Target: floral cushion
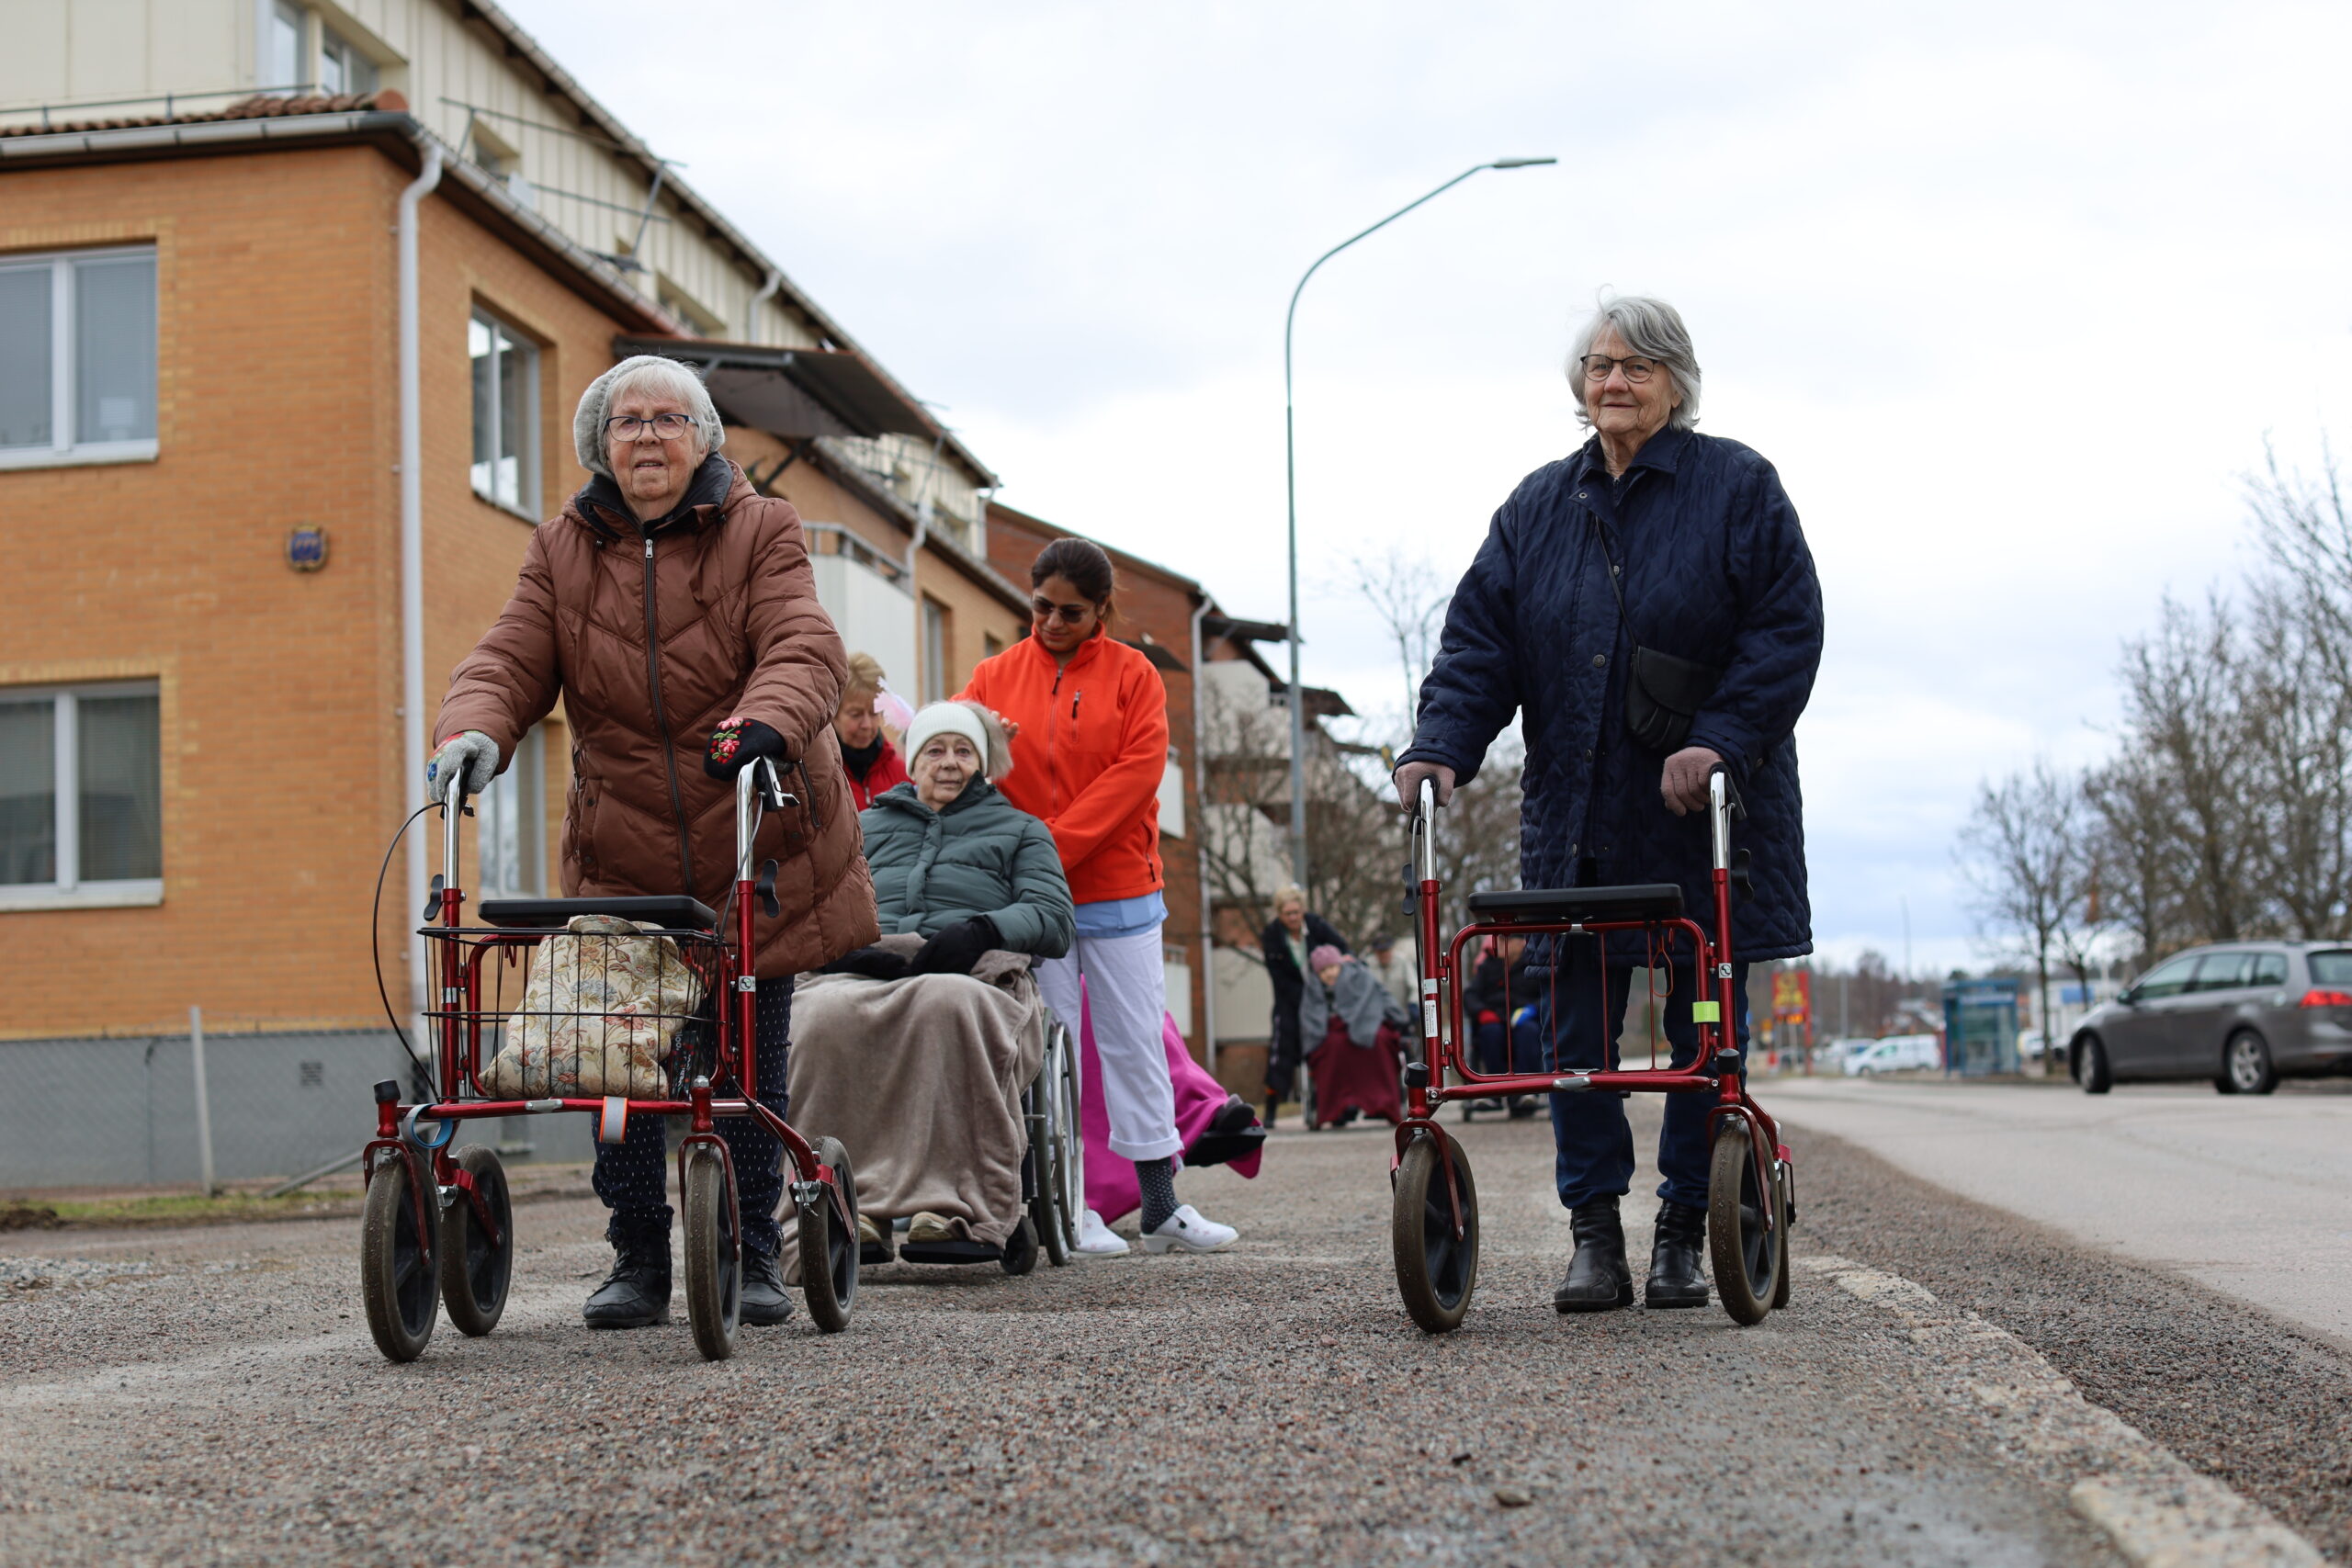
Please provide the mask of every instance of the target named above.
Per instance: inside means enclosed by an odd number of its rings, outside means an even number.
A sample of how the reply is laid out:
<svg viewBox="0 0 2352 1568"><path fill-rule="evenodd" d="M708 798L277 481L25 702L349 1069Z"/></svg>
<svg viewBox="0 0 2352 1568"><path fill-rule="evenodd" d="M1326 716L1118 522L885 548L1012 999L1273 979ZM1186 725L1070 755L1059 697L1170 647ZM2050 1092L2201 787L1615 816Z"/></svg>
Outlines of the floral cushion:
<svg viewBox="0 0 2352 1568"><path fill-rule="evenodd" d="M580 915L568 921L566 933L546 937L533 953L521 1003L505 1026L503 1043L481 1077L490 1093L501 1098L599 1096L660 1097L668 1088L662 1060L704 999L704 985L673 938L646 933L659 930L611 916Z"/></svg>

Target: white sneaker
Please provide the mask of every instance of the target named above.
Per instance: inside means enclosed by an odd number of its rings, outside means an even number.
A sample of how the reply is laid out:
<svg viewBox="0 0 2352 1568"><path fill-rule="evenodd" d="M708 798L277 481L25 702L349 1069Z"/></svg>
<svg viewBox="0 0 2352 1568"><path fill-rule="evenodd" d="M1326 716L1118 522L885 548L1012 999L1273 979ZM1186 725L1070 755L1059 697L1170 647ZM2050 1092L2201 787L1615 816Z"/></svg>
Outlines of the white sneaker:
<svg viewBox="0 0 2352 1568"><path fill-rule="evenodd" d="M1129 1244L1107 1226L1096 1211L1090 1209L1084 1211L1076 1251L1078 1255L1089 1257L1108 1257L1123 1255L1130 1250Z"/></svg>
<svg viewBox="0 0 2352 1568"><path fill-rule="evenodd" d="M1146 1251L1156 1254L1172 1251L1206 1252L1220 1249L1238 1238L1235 1228L1204 1219L1189 1204L1180 1206L1161 1225L1141 1237Z"/></svg>

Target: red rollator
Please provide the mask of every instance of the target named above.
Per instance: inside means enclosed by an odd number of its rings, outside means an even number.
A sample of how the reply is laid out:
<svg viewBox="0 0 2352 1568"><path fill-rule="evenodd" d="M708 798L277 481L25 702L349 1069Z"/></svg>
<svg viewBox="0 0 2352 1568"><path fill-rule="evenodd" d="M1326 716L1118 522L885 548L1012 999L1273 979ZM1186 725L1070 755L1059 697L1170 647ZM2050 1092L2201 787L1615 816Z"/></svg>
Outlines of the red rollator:
<svg viewBox="0 0 2352 1568"><path fill-rule="evenodd" d="M619 1142L632 1116L686 1116L691 1128L678 1147L685 1292L695 1346L710 1360L732 1354L739 1326L744 1259L737 1184L718 1120L756 1116L779 1138L793 1175L786 1190L797 1211L802 1282L810 1319L828 1333L845 1327L854 1298L859 1258L854 1185L846 1151L831 1137L808 1141L757 1100L753 900L774 911L773 861L754 873L752 848L763 811L798 806L764 757L737 774L737 874L724 915L686 896L492 899L479 906L480 925L466 924L458 871L464 770L449 782L443 806L444 864L425 928L433 975L431 1098L403 1104L397 1080L377 1084L378 1132L367 1147L362 1284L370 1329L383 1355L397 1362L416 1359L430 1340L441 1305L462 1333L490 1334L505 1306L514 1253L513 1209L498 1156L481 1144L451 1148L462 1124L481 1119L571 1112L595 1117L600 1141ZM631 1094L513 1093L515 1081L550 1089L582 1077L622 1077ZM569 981L570 987L524 984L534 963ZM625 1017L594 1002L624 989L633 998Z"/></svg>
<svg viewBox="0 0 2352 1568"><path fill-rule="evenodd" d="M1480 1248L1476 1190L1465 1152L1435 1120L1438 1108L1450 1101L1514 1096L1634 1091L1709 1095L1711 1164L1707 1226L1717 1299L1736 1322L1752 1325L1789 1300L1788 1233L1794 1217L1792 1168L1776 1124L1747 1093L1736 1044L1730 905L1739 873L1731 846L1732 827L1744 814L1725 771L1717 767L1709 782L1713 932L1685 913L1682 888L1675 884L1518 890L1471 895L1471 921L1446 940L1440 931L1441 889L1434 858L1435 789L1422 780L1410 825L1423 1021L1421 1056L1406 1066L1407 1114L1396 1134L1398 1156L1392 1176L1394 1261L1400 1292L1413 1320L1431 1334L1451 1331L1462 1323L1476 1286ZM1467 952L1488 934L1603 936L1638 933L1659 962L1685 943L1713 995L1692 1005L1700 1048L1688 1069L1482 1074L1466 1060L1463 997Z"/></svg>

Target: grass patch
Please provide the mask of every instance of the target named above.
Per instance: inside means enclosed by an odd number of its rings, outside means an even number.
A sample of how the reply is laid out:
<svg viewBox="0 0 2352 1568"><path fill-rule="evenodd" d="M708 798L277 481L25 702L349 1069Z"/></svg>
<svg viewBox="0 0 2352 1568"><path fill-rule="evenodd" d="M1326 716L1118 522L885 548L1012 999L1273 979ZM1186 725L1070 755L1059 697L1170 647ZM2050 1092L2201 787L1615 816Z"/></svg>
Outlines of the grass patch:
<svg viewBox="0 0 2352 1568"><path fill-rule="evenodd" d="M99 1227L135 1227L221 1224L340 1216L357 1213L364 1199L356 1192L298 1192L272 1200L255 1192L231 1191L209 1198L198 1193L136 1196L44 1202L40 1208L53 1212L56 1224Z"/></svg>

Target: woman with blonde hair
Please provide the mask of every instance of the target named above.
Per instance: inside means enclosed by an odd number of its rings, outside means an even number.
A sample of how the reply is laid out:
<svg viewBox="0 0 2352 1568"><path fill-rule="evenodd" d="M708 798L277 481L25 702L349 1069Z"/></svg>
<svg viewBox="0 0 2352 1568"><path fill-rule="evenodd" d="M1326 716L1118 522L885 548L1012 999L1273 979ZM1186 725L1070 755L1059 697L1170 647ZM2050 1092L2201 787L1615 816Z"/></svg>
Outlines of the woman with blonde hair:
<svg viewBox="0 0 2352 1568"><path fill-rule="evenodd" d="M855 806L862 812L881 794L910 780L908 768L884 728L881 707L887 687L883 667L869 654L859 652L849 655L848 674L833 725Z"/></svg>

